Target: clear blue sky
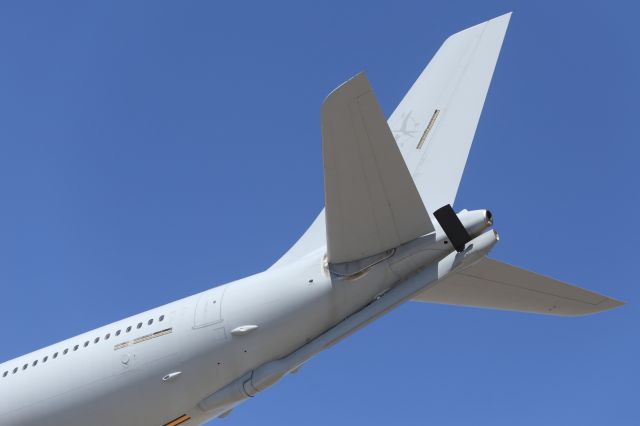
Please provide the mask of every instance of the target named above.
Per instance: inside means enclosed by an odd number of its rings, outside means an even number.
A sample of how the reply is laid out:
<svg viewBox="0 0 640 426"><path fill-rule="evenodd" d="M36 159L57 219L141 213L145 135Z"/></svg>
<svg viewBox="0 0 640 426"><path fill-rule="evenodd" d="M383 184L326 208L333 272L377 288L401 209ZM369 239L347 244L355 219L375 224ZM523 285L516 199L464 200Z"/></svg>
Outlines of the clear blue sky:
<svg viewBox="0 0 640 426"><path fill-rule="evenodd" d="M0 6L0 207L1 361L93 328L264 269L279 257L307 226L323 205L319 121L320 102L331 89L360 70L366 70L386 114L391 112L444 39L452 33L508 11L514 12L455 207L492 209L502 238L493 256L627 301L623 308L595 316L573 319L409 303L319 357L268 391L237 409L223 424L388 425L638 425L640 420L637 397L640 373L638 258L638 100L639 96L638 9L632 2L497 1L289 2L150 1L106 2L24 2L4 2Z"/></svg>

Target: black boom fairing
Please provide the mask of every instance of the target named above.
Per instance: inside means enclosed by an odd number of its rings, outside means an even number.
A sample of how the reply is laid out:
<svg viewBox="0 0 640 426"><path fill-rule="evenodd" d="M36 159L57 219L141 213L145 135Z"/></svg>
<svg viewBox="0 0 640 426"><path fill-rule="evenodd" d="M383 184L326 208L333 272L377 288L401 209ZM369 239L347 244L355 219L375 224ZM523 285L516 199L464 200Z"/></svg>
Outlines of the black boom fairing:
<svg viewBox="0 0 640 426"><path fill-rule="evenodd" d="M451 242L456 251L461 252L465 249L465 244L472 239L450 204L448 204L436 210L432 213Z"/></svg>

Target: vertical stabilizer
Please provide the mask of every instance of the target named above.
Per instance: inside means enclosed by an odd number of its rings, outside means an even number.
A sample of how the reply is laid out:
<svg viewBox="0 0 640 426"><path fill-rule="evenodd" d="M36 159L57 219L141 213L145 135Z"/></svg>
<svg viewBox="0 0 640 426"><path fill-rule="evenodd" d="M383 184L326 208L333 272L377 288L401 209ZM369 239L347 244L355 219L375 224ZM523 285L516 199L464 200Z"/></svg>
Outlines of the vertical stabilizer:
<svg viewBox="0 0 640 426"><path fill-rule="evenodd" d="M389 119L389 124L424 202L430 213L447 204L453 205L469 152L509 21L512 14L508 13L455 34L446 40L408 92Z"/></svg>

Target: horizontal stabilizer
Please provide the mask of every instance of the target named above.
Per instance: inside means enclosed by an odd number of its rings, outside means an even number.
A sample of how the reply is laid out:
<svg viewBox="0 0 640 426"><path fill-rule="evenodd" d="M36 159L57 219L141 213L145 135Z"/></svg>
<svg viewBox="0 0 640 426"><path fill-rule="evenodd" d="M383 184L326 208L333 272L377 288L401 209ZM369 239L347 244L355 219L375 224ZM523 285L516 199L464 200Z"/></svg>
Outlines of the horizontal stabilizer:
<svg viewBox="0 0 640 426"><path fill-rule="evenodd" d="M330 263L349 262L384 252L435 230L368 81L364 73L360 73L333 91L323 103L321 114L324 172L327 254Z"/></svg>
<svg viewBox="0 0 640 426"><path fill-rule="evenodd" d="M575 316L591 314L620 306L624 303L599 294L592 292L489 258L485 258L471 266L448 277L414 297L415 301L467 306L567 316Z"/></svg>

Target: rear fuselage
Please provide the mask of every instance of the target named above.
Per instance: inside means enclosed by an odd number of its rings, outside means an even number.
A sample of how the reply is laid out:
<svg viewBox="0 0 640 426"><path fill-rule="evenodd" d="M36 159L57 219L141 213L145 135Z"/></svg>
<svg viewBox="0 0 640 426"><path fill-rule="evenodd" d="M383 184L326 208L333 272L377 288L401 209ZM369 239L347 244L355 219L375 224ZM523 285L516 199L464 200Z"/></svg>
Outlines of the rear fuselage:
<svg viewBox="0 0 640 426"><path fill-rule="evenodd" d="M255 385L260 391L309 358L405 300L413 293L487 252L495 242L494 233L487 232L473 241L483 240L466 253L457 253L434 233L400 247L383 260L347 277L335 275L323 261L324 247L288 266L271 270L197 294L75 337L0 365L0 425L155 425L160 425L186 414L195 424L224 413L252 394L251 382L243 383L248 374L271 374ZM288 363L283 361L281 371L271 372L274 360L285 360L292 354L302 354ZM384 305L386 293L396 298ZM228 390L237 381L240 391ZM402 289L411 279L413 288Z"/></svg>

